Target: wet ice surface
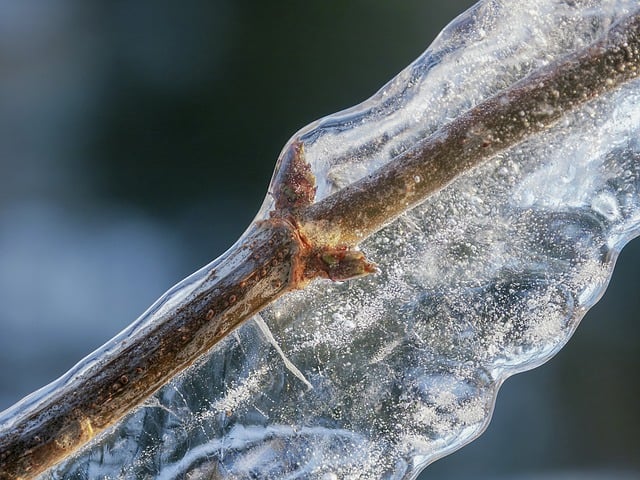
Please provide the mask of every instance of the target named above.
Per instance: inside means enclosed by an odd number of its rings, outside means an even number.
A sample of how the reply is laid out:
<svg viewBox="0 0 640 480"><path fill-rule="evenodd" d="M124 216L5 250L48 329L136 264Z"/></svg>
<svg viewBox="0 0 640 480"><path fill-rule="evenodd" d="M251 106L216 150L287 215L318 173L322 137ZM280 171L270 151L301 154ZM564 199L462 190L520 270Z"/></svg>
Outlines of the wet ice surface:
<svg viewBox="0 0 640 480"><path fill-rule="evenodd" d="M88 450L43 477L48 478L359 478L413 478L427 463L468 443L486 426L500 384L507 376L543 363L566 342L587 309L599 298L609 279L618 250L637 233L640 213L640 82L633 82L566 116L557 126L516 146L464 176L360 245L381 270L377 275L341 284L323 281L288 296L261 313L281 351L259 322L251 320L219 344L208 357L170 384ZM540 1L533 3L514 1L483 1L448 27L427 52L366 103L313 124L299 133L319 185L318 200L364 176L462 112L542 66L599 38L617 18L637 8L637 1ZM261 213L266 216L272 202L268 198Z"/></svg>

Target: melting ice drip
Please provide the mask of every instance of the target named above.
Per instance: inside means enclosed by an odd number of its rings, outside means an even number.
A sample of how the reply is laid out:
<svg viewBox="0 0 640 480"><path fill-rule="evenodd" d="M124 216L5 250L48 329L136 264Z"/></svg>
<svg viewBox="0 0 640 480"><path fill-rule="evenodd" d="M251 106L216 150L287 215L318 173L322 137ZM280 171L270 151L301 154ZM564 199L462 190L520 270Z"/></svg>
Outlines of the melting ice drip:
<svg viewBox="0 0 640 480"><path fill-rule="evenodd" d="M248 322L214 348L209 357L172 382L89 449L44 476L48 478L299 478L336 479L413 478L425 465L473 440L486 427L499 385L510 375L540 365L563 346L588 308L599 298L607 284L619 249L638 232L640 209L640 83L636 81L568 115L556 127L508 150L480 168L464 176L360 245L381 270L377 275L342 284L323 281L288 296L261 313L274 337L260 323ZM453 118L536 69L597 39L621 16L637 8L637 0L538 0L535 4L518 0L485 0L454 21L421 57L367 102L309 125L299 133L318 183L319 200L371 172ZM268 197L260 215L266 215L272 204Z"/></svg>

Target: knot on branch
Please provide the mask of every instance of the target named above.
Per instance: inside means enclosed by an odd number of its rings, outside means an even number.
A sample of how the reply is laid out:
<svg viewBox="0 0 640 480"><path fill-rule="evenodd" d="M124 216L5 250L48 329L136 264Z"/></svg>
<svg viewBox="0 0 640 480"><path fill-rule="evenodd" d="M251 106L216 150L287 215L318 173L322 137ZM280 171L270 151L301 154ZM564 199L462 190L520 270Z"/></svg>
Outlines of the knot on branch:
<svg viewBox="0 0 640 480"><path fill-rule="evenodd" d="M338 247L319 247L307 261L308 275L315 277L328 278L334 281L342 281L362 277L377 271L375 264L369 262L361 251L352 249L346 246Z"/></svg>
<svg viewBox="0 0 640 480"><path fill-rule="evenodd" d="M304 144L296 138L290 145L280 158L276 166L276 170L270 191L275 200L275 208L271 216L279 216L283 213L294 212L313 203L315 199L316 189L315 177L304 157Z"/></svg>
<svg viewBox="0 0 640 480"><path fill-rule="evenodd" d="M270 191L275 201L275 209L270 212L271 222L279 220L287 224L299 242L299 248L291 278L291 289L301 288L315 278L327 278L337 282L364 276L376 271L375 265L367 260L362 252L349 245L325 245L321 239L310 239L304 232L304 210L314 203L316 191L316 181L310 165L305 159L304 144L297 138L290 145L279 159L271 186Z"/></svg>

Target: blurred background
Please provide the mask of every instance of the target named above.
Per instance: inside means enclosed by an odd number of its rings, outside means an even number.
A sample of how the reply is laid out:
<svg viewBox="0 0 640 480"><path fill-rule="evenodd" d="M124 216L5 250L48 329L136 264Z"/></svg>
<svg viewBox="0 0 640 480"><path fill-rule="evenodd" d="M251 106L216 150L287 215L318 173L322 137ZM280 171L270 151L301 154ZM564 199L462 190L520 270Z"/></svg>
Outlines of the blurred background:
<svg viewBox="0 0 640 480"><path fill-rule="evenodd" d="M52 0L0 0L0 411L61 374L132 321L173 284L223 252L240 235L261 204L277 155L290 135L313 120L364 100L420 54L444 25L474 2L464 1L407 0L400 2L345 0L264 2L253 0L190 0L185 2ZM485 434L469 446L429 467L421 479L585 479L640 478L640 347L640 274L640 242L622 252L614 279L604 299L587 316L573 339L550 364L507 381L499 396L493 421Z"/></svg>

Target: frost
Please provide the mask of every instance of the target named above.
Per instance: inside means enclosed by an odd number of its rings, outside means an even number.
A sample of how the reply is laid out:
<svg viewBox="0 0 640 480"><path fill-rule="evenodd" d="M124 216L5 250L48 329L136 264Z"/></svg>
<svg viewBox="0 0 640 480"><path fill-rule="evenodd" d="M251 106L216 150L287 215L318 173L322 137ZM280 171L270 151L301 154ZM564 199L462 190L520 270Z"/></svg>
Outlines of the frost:
<svg viewBox="0 0 640 480"><path fill-rule="evenodd" d="M248 322L214 348L209 357L174 381L87 450L44 476L48 478L288 478L337 479L412 478L427 464L474 439L487 424L499 386L510 375L539 365L563 347L585 312L602 295L620 248L638 232L640 209L640 82L632 82L567 115L557 126L514 147L459 179L360 245L365 254L379 265L379 274L343 284L321 281L287 296L261 313L265 323ZM310 125L298 133L318 183L318 200L375 170L448 121L536 69L597 39L621 16L637 9L637 0L538 0L535 5L517 0L485 0L454 21L421 57L367 102ZM267 216L273 202L268 196L260 216Z"/></svg>

